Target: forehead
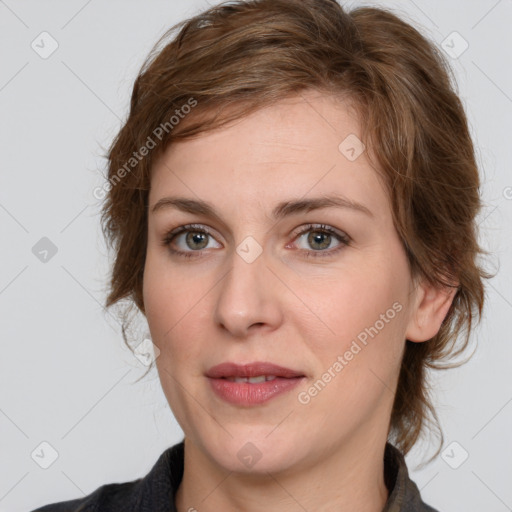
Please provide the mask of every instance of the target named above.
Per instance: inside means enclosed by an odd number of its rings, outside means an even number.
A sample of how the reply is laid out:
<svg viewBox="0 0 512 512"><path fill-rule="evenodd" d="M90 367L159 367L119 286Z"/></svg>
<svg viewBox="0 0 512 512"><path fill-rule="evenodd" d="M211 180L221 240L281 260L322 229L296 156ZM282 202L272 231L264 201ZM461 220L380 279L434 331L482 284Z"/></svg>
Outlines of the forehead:
<svg viewBox="0 0 512 512"><path fill-rule="evenodd" d="M155 163L152 170L150 203L154 204L163 195L170 193L215 200L221 198L226 202L257 201L259 205L268 200L273 203L284 198L339 192L355 201L374 204L377 210L386 207L386 195L376 172L370 165L364 146L360 139L359 119L352 104L340 99L310 91L276 103L219 129L204 133L194 138L171 144Z"/></svg>

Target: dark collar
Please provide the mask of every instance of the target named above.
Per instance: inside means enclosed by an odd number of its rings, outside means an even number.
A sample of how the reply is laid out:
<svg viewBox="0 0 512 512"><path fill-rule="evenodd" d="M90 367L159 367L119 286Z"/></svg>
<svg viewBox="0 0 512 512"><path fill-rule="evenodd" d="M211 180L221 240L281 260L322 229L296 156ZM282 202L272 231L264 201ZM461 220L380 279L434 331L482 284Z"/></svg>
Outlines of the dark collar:
<svg viewBox="0 0 512 512"><path fill-rule="evenodd" d="M389 492L389 496L385 506L382 512L439 512L423 502L416 484L410 479L407 466L403 455L397 448L388 442L386 443L384 459L385 477L385 482Z"/></svg>

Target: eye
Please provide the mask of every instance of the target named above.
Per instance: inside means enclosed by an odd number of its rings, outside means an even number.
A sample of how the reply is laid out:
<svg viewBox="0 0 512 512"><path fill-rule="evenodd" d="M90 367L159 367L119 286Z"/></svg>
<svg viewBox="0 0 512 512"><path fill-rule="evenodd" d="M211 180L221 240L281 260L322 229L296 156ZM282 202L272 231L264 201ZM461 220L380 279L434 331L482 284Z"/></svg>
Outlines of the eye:
<svg viewBox="0 0 512 512"><path fill-rule="evenodd" d="M302 240L308 247L300 249L305 257L330 257L337 253L350 243L350 237L344 233L340 232L329 226L322 224L309 224L299 232L294 240ZM337 245L329 250L325 250L331 247L332 241L337 241Z"/></svg>
<svg viewBox="0 0 512 512"><path fill-rule="evenodd" d="M209 230L201 225L190 224L181 226L167 233L162 241L163 246L168 246L171 252L189 258L199 256L199 254L194 254L211 247L208 246L213 237ZM178 250L171 247L173 243L178 245ZM183 244L180 246L180 242Z"/></svg>
<svg viewBox="0 0 512 512"><path fill-rule="evenodd" d="M304 257L330 257L337 253L350 243L350 237L344 233L340 232L329 226L322 224L309 224L294 234L294 241L303 239L309 248L299 248ZM201 252L205 249L212 248L209 244L214 239L212 234L205 226L196 224L187 224L174 229L165 235L161 243L167 247L171 253L188 258L201 256ZM337 242L333 249L332 242ZM220 244L214 248L222 247ZM174 249L173 245L179 247Z"/></svg>

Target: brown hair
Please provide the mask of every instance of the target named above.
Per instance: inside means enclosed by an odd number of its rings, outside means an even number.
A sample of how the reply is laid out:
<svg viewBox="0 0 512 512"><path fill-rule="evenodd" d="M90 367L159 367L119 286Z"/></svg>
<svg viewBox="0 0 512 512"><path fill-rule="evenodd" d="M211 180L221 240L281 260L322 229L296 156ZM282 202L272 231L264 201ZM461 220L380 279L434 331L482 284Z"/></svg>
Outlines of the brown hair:
<svg viewBox="0 0 512 512"><path fill-rule="evenodd" d="M214 129L270 104L308 89L353 100L361 120L362 138L373 166L384 177L390 198L395 226L404 246L412 274L440 286L459 286L453 301L437 335L424 344L407 341L390 422L390 439L405 455L420 436L427 421L441 438L437 455L444 440L429 392L427 368L451 368L462 363L448 364L446 360L459 354L467 347L474 318L481 319L484 300L483 278L491 277L476 263L480 253L486 253L478 246L476 216L480 208L479 175L465 112L456 91L451 69L441 52L412 26L386 9L362 7L347 12L334 0L241 0L225 2L172 27L155 45L135 80L128 118L109 149L108 188L102 212L102 228L109 246L116 252L106 304L107 308L125 298L129 306L121 314L125 343L130 305L144 313L142 287L147 239L147 213L152 161L172 142ZM162 44L173 31L178 32L170 42ZM466 333L459 346L455 343L462 332Z"/></svg>

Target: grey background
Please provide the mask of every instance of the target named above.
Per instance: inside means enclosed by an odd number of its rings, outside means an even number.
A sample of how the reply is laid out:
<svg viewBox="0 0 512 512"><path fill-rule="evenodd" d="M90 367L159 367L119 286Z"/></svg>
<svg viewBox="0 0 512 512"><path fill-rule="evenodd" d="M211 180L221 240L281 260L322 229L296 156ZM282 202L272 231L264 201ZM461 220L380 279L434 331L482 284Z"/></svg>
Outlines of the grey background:
<svg viewBox="0 0 512 512"><path fill-rule="evenodd" d="M124 346L116 320L102 309L109 260L99 227L99 203L92 190L102 185L103 153L127 114L131 87L139 66L157 38L174 23L209 6L205 0L132 1L122 0L24 1L0 0L0 85L1 145L0 230L1 241L0 290L1 350L0 363L0 511L26 511L51 502L81 497L106 483L128 481L145 475L163 450L181 439L182 434L166 402L155 371L136 383L146 368ZM511 223L512 219L511 130L512 98L511 46L512 0L454 1L406 0L402 2L381 1L372 4L394 8L440 45L448 43L460 52L464 41L452 33L456 30L469 46L458 58L451 58L477 147L484 184L485 207L480 219L483 246L493 253L489 268L499 270L496 278L488 282L486 315L471 340L479 346L471 361L459 369L433 375L434 398L445 435L445 453L420 471L414 467L434 450L432 446L422 442L405 458L426 502L443 511L473 511L500 512L512 509L512 384L510 366L512 351L508 321L512 314ZM47 60L40 57L30 46L46 30L60 46ZM45 441L59 454L54 463L44 470L31 455ZM58 251L43 263L32 251L43 236L49 238ZM449 467L460 464L466 451L470 457L456 469ZM352 0L347 7L363 4Z"/></svg>

